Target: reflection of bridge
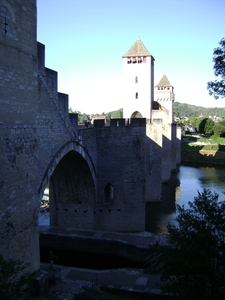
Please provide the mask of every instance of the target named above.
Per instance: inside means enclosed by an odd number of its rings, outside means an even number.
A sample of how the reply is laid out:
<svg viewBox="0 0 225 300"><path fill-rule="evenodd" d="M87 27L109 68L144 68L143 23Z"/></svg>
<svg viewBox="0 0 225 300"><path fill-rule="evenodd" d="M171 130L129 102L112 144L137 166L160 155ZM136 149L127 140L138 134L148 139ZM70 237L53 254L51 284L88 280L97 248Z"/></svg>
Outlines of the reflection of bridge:
<svg viewBox="0 0 225 300"><path fill-rule="evenodd" d="M161 182L167 180L179 160L175 126L162 124L161 118L163 112L153 111L153 118L151 122L145 119L112 119L109 126L105 126L104 120L96 120L92 128L78 128L77 115L68 113L68 96L57 91L57 73L45 67L45 46L36 42L36 0L29 0L23 5L10 0L6 1L0 0L0 8L8 16L9 30L6 36L0 32L1 52L1 103L0 120L1 132L0 157L1 167L0 180L1 210L0 225L1 231L0 242L0 253L4 253L8 257L19 258L31 262L31 270L38 270L39 263L37 221L40 202L48 182L50 187L50 222L52 226L63 228L72 227L78 229L112 231L145 231L145 202L150 201L158 201L161 193Z"/></svg>

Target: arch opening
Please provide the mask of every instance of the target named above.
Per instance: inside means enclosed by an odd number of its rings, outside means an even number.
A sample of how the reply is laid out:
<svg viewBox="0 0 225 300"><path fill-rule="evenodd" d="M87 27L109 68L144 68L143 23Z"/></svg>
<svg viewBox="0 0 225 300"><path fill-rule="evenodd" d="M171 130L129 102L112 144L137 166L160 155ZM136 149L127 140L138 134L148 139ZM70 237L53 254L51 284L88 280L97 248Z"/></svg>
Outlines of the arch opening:
<svg viewBox="0 0 225 300"><path fill-rule="evenodd" d="M50 226L64 228L91 229L93 225L90 218L84 218L84 214L92 214L96 203L95 186L91 171L87 162L80 153L73 150L69 152L60 160L49 179L49 210Z"/></svg>
<svg viewBox="0 0 225 300"><path fill-rule="evenodd" d="M94 210L95 202L95 189L93 179L88 165L84 158L76 151L70 151L60 161L50 178L50 226L69 227L80 227L78 219L74 214L75 213L82 214L88 211L91 212Z"/></svg>
<svg viewBox="0 0 225 300"><path fill-rule="evenodd" d="M141 113L138 111L136 111L132 113L131 118L143 118Z"/></svg>

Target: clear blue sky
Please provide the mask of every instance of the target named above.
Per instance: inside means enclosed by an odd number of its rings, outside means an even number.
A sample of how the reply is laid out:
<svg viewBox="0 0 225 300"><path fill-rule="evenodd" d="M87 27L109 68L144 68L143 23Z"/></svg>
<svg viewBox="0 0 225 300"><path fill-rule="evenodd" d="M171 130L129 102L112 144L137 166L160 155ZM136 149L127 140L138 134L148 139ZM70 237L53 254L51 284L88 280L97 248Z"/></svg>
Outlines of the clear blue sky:
<svg viewBox="0 0 225 300"><path fill-rule="evenodd" d="M225 100L216 100L209 96L206 88L207 82L214 79L212 57L213 49L218 46L219 41L225 36L225 0L142 0L136 1L128 0L37 0L37 18L38 22L37 35L37 40L45 45L46 57L45 66L58 72L58 91L69 94L69 106L75 110L87 113L102 113L122 108L121 89L122 71L122 57L130 48L140 35L142 41L155 60L155 86L165 73L173 86L174 86L176 101L191 104L207 107L225 107Z"/></svg>

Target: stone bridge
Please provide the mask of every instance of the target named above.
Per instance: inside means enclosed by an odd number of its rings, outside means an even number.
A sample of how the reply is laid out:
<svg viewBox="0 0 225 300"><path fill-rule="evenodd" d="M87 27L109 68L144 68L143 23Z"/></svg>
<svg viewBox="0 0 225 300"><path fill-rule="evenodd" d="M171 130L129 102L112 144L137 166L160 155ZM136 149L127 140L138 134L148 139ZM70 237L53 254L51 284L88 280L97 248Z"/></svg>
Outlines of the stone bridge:
<svg viewBox="0 0 225 300"><path fill-rule="evenodd" d="M87 128L77 126L77 115L68 113L68 96L57 92L57 73L44 67L45 46L38 43L38 94L40 103L37 118L37 140L38 190L39 202L48 183L50 188L50 225L63 228L72 227L89 230L134 231L143 231L145 222L146 180L146 119L131 119L130 123L126 124L124 119L110 121L110 126L105 126L104 120L95 120L94 126Z"/></svg>
<svg viewBox="0 0 225 300"><path fill-rule="evenodd" d="M36 42L36 0L27 0L25 4L14 0L0 0L1 21L7 20L7 31L0 31L0 45L1 49L0 62L0 126L1 130L0 141L0 209L0 254L7 258L19 258L30 262L30 271L39 270L38 218L40 203L47 184L50 189L50 225L59 228L74 228L78 229L125 232L145 231L145 203L149 201L160 201L161 183L168 180L171 172L179 161L179 140L176 136L176 129L174 125L162 125L162 112L154 111L152 120L140 119L112 119L107 127L103 120L96 120L93 126L86 128L78 126L77 114L68 114L68 95L58 92L56 72L45 67L45 45Z"/></svg>

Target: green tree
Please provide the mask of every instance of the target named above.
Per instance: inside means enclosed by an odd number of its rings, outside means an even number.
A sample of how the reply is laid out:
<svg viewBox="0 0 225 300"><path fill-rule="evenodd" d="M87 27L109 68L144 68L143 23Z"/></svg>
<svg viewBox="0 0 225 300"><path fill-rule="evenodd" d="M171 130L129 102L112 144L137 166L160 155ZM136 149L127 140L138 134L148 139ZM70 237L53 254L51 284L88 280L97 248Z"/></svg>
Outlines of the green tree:
<svg viewBox="0 0 225 300"><path fill-rule="evenodd" d="M224 137L225 137L225 126L224 126L221 124L215 124L213 128L213 132L215 136Z"/></svg>
<svg viewBox="0 0 225 300"><path fill-rule="evenodd" d="M168 225L167 243L157 246L157 251L161 252L160 260L162 267L157 270L161 272L161 288L164 293L179 296L179 299L209 299L213 300L225 299L225 256L224 252L225 246L225 201L218 201L218 194L211 192L205 188L201 194L198 190L198 196L194 198L194 202L189 202L189 208L187 209L178 205L178 215L176 219L177 225Z"/></svg>
<svg viewBox="0 0 225 300"><path fill-rule="evenodd" d="M202 118L198 118L197 129L198 132L203 134L206 132L204 131L206 120L208 118L200 117Z"/></svg>
<svg viewBox="0 0 225 300"><path fill-rule="evenodd" d="M220 42L219 43L219 47L214 49L213 56L214 68L213 66L215 76L220 78L218 79L220 80L211 81L207 83L207 89L209 90L209 94L214 96L215 99L218 99L219 97L224 98L225 96L225 38L222 38Z"/></svg>
<svg viewBox="0 0 225 300"><path fill-rule="evenodd" d="M189 123L195 127L197 129L199 121L199 118L195 117L193 117L189 119Z"/></svg>
<svg viewBox="0 0 225 300"><path fill-rule="evenodd" d="M211 118L207 118L205 123L204 132L206 135L211 135L213 134L213 130L215 123Z"/></svg>
<svg viewBox="0 0 225 300"><path fill-rule="evenodd" d="M88 121L90 118L90 116L84 113L83 113L80 118L80 122Z"/></svg>
<svg viewBox="0 0 225 300"><path fill-rule="evenodd" d="M111 117L111 112L110 112L106 114L106 118L110 119Z"/></svg>
<svg viewBox="0 0 225 300"><path fill-rule="evenodd" d="M180 118L180 112L177 106L176 108L175 106L174 111L174 117L176 118Z"/></svg>

